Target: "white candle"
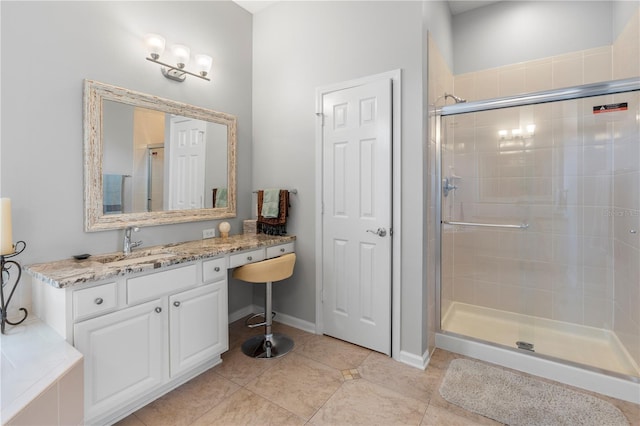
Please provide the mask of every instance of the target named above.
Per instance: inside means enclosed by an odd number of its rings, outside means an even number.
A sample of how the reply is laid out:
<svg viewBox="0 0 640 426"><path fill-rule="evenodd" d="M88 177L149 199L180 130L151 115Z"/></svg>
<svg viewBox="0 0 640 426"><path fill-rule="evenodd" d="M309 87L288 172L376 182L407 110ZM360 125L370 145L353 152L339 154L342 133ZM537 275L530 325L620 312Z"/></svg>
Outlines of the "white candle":
<svg viewBox="0 0 640 426"><path fill-rule="evenodd" d="M11 209L11 202L9 198L0 198L0 255L5 255L14 253L14 249L12 239L12 232Z"/></svg>

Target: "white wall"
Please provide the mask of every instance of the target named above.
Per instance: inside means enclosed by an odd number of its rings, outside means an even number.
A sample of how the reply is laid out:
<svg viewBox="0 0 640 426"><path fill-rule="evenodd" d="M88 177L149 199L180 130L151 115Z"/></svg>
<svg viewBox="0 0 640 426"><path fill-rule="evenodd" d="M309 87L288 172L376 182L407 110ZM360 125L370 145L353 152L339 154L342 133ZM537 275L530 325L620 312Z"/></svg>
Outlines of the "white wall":
<svg viewBox="0 0 640 426"><path fill-rule="evenodd" d="M449 69L453 69L454 58L453 43L453 19L447 2L438 0L427 0L423 4L424 30L428 31L431 35L436 43Z"/></svg>
<svg viewBox="0 0 640 426"><path fill-rule="evenodd" d="M1 77L2 123L1 196L12 198L14 238L26 241L28 247L18 260L25 264L66 258L78 253L97 253L121 250L122 231L83 232L83 79L92 79L175 100L233 114L238 117L238 219L231 220L232 232L241 232L243 219L250 216L251 151L251 64L252 60L251 15L231 2L46 2L1 2L1 37L2 70ZM208 52L213 58L212 83L189 77L185 83L172 82L162 77L158 66L145 60L146 52L141 38L150 31L165 35L168 43L182 42L191 46L193 52ZM201 230L216 225L210 222L143 228L137 236L146 246L201 238ZM243 290L238 286L231 289L230 309L251 302L251 288ZM28 289L28 276L24 276L21 289ZM11 304L20 305L22 301L15 299Z"/></svg>
<svg viewBox="0 0 640 426"><path fill-rule="evenodd" d="M254 116L253 187L297 187L298 195L292 197L292 208L288 230L297 236L296 251L299 256L293 278L274 287L275 310L311 322L315 321L315 216L317 207L315 203L315 91L317 87L396 69L402 69L402 194L402 293L401 304L402 326L401 349L422 356L422 286L423 264L422 241L423 217L422 78L422 4L418 2L283 2L273 5L254 15L254 76L253 109Z"/></svg>
<svg viewBox="0 0 640 426"><path fill-rule="evenodd" d="M458 74L506 65L601 46L611 45L613 38L612 25L613 1L502 1L453 16L453 30L454 74Z"/></svg>

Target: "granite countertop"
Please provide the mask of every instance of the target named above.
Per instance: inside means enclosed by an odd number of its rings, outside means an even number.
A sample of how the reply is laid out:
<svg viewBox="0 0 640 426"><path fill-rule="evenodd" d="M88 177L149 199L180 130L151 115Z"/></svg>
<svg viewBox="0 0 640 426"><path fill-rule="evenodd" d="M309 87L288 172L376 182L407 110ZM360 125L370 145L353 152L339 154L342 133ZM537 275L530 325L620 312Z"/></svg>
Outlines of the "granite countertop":
<svg viewBox="0 0 640 426"><path fill-rule="evenodd" d="M77 285L156 269L187 262L214 257L234 252L287 243L295 240L296 236L275 236L263 234L241 234L230 236L226 238L214 238L162 245L133 250L131 254L126 256L121 252L93 255L83 261L72 258L37 264L27 265L24 269L33 276L57 288L65 288Z"/></svg>

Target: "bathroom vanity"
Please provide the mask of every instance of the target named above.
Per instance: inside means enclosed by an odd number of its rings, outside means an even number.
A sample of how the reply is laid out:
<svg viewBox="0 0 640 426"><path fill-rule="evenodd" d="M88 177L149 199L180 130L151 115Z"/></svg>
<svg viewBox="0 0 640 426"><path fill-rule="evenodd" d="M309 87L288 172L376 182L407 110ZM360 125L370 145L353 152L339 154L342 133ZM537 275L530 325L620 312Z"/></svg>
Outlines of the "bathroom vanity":
<svg viewBox="0 0 640 426"><path fill-rule="evenodd" d="M70 259L33 265L25 268L33 277L33 307L36 315L55 330L84 355L85 424L103 424L113 422L221 362L220 355L228 349L228 322L227 301L228 269L293 252L295 237L258 234L244 234L229 237L194 241L140 249L126 256L116 253L93 256L83 260Z"/></svg>

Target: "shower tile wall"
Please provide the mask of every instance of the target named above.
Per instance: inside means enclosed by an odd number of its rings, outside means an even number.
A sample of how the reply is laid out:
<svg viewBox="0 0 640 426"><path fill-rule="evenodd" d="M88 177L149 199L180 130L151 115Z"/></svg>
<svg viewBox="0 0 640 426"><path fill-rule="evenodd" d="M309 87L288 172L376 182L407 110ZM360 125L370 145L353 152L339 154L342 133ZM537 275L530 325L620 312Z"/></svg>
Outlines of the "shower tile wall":
<svg viewBox="0 0 640 426"><path fill-rule="evenodd" d="M443 219L501 223L531 223L528 231L469 228L449 229L443 233L442 308L444 313L452 300L607 329L614 329L636 361L640 364L640 266L639 234L631 234L629 229L638 229L640 181L638 142L639 111L638 94L611 96L450 117L444 119L443 176L459 175L458 189L443 201ZM487 70L455 76L454 93L469 101L636 76L640 75L639 65L640 15L639 11L613 45ZM623 101L629 102L629 111L593 115L592 106ZM535 124L534 135L523 137L499 136L499 130L521 129L525 135L529 124Z"/></svg>

